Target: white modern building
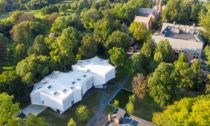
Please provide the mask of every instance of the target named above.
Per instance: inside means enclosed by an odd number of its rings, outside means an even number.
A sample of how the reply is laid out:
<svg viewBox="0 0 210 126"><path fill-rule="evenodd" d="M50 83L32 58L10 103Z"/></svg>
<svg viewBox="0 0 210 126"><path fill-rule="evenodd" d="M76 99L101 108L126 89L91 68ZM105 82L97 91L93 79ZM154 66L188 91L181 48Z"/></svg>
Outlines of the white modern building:
<svg viewBox="0 0 210 126"><path fill-rule="evenodd" d="M110 64L109 65L109 60L99 59L101 58L95 57L94 58L86 60L80 60L76 63L78 64L73 65L72 68L75 71L79 71L88 73L93 75L94 77L94 86L98 88L102 88L104 84L105 84L110 80L114 78L115 78L115 67Z"/></svg>
<svg viewBox="0 0 210 126"><path fill-rule="evenodd" d="M65 112L68 109L74 104L82 100L83 97L88 90L93 87L103 87L104 84L108 81L114 78L115 78L115 67L109 64L108 60L104 60L97 57L91 59L82 61L83 60L77 62L77 64L72 66L73 70L66 73L61 72L57 71L52 72L51 74L47 76L39 82L34 85L34 88L30 95L31 99L31 104L35 105L39 105L46 106L61 114ZM83 62L82 67L80 66L81 62ZM86 70L83 68L87 68Z"/></svg>

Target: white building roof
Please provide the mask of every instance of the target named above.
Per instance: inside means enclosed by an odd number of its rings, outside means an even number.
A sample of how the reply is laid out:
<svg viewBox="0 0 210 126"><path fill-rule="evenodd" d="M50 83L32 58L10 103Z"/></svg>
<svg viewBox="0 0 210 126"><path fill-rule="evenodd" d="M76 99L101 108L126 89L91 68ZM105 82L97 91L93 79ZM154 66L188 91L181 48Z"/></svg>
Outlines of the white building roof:
<svg viewBox="0 0 210 126"><path fill-rule="evenodd" d="M51 96L54 98L52 99L57 99L57 101L62 101L72 94L75 90L81 89L83 83L81 82L86 81L92 77L93 77L91 74L79 72L77 71L72 71L65 73L57 71L54 71L54 72L47 76L42 80L36 84L35 83L34 88L32 92L38 92L43 93L49 96Z"/></svg>
<svg viewBox="0 0 210 126"><path fill-rule="evenodd" d="M72 65L72 68L80 71L92 73L100 75L102 75L102 76L107 74L112 70L116 68L110 64L109 65L109 60L107 60L101 59L96 56L96 57L86 60L78 60L78 62L74 65Z"/></svg>

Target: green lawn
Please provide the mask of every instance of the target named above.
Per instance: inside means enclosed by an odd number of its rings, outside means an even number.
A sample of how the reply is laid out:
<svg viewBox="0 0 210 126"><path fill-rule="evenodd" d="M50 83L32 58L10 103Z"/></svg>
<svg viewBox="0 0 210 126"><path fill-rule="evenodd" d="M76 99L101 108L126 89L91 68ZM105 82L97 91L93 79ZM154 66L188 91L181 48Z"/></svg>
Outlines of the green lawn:
<svg viewBox="0 0 210 126"><path fill-rule="evenodd" d="M129 97L133 95L133 93L129 91L127 91L123 89L122 89L111 102L111 104L113 104L115 100L119 101L119 107L123 109L124 109L129 101Z"/></svg>
<svg viewBox="0 0 210 126"><path fill-rule="evenodd" d="M159 107L159 105L155 103L151 97L147 94L148 95L145 95L144 99L140 100L142 99L137 99L136 97L134 108L135 106L135 110L133 115L137 116L146 120L150 121L152 120L152 116L154 112L157 112L162 111L161 107Z"/></svg>
<svg viewBox="0 0 210 126"><path fill-rule="evenodd" d="M150 98L149 94L146 94L144 98L145 99L140 99L136 98L134 107L135 107L134 115L144 119L150 121L152 120L152 116L154 112L158 112L163 110L162 109L159 105L155 103L151 97ZM132 86L131 82L129 82L123 87L130 90L132 90Z"/></svg>
<svg viewBox="0 0 210 126"><path fill-rule="evenodd" d="M103 112L106 116L107 115L114 112L115 108L113 106L107 105L107 106Z"/></svg>
<svg viewBox="0 0 210 126"><path fill-rule="evenodd" d="M101 91L97 89L92 89L86 94L82 101L78 103L73 106L67 111L63 114L61 115L49 109L46 110L38 116L43 117L46 119L50 126L66 126L70 118L74 118L74 119L77 123L78 126L85 126L86 124L87 123L78 122L76 116L75 117L75 112L76 108L80 105L86 105L90 112L90 117L91 117L96 113L98 106L100 98L100 93Z"/></svg>

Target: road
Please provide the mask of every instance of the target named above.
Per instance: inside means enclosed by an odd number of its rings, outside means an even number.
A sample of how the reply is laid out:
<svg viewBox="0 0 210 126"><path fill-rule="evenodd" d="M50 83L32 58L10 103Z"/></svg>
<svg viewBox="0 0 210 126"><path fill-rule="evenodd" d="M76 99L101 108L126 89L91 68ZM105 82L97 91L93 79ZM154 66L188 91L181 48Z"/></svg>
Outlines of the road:
<svg viewBox="0 0 210 126"><path fill-rule="evenodd" d="M111 101L118 93L124 86L129 80L131 78L127 77L116 87L116 88L114 92L112 94L108 99L106 102L105 97L107 95L108 95L105 89L103 89L103 90L100 95L101 95L101 96L98 109L96 113L90 120L87 124L86 126L93 126L94 123L99 119L100 115L102 115L104 110Z"/></svg>

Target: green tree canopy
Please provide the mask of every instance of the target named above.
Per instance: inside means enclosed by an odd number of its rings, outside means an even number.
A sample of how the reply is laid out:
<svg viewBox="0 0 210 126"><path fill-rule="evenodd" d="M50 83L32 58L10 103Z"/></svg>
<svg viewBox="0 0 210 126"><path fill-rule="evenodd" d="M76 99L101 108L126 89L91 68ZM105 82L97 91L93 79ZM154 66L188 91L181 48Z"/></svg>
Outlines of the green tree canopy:
<svg viewBox="0 0 210 126"><path fill-rule="evenodd" d="M33 54L40 55L47 55L48 53L48 48L45 42L44 36L42 35L40 35L36 37L32 46L29 48L28 53L29 55Z"/></svg>
<svg viewBox="0 0 210 126"><path fill-rule="evenodd" d="M202 4L196 0L168 0L165 9L163 11L161 17L162 15L162 20L165 22L171 22L171 23L175 21L179 23L189 24L187 23L192 22L198 22L198 20L199 14L202 8Z"/></svg>
<svg viewBox="0 0 210 126"><path fill-rule="evenodd" d="M45 30L46 26L44 24L36 21L25 21L21 23L14 26L11 31L12 36L13 40L17 43L24 43L26 47L28 47L32 44L33 40L36 36L40 34L44 34L46 29Z"/></svg>
<svg viewBox="0 0 210 126"><path fill-rule="evenodd" d="M126 59L126 55L125 51L121 48L113 47L113 48L109 50L110 59L111 63L117 66L121 66L125 65Z"/></svg>
<svg viewBox="0 0 210 126"><path fill-rule="evenodd" d="M77 125L73 118L70 118L69 122L68 122L67 126L76 126Z"/></svg>
<svg viewBox="0 0 210 126"><path fill-rule="evenodd" d="M176 96L176 86L177 84L174 78L174 68L173 64L161 62L155 70L151 77L149 79L148 84L150 91L149 90L150 95L154 100L157 103L161 106L164 106L170 104Z"/></svg>
<svg viewBox="0 0 210 126"><path fill-rule="evenodd" d="M179 57L180 58L176 61L175 61L174 65L175 63L175 69L176 75L175 79L177 80L179 84L179 88L192 88L193 86L193 79L194 75L189 63L188 63L186 58L186 54L182 53Z"/></svg>
<svg viewBox="0 0 210 126"><path fill-rule="evenodd" d="M169 40L163 40L159 42L156 47L154 56L154 60L158 62L173 62L174 58L174 52L171 46L168 41Z"/></svg>
<svg viewBox="0 0 210 126"><path fill-rule="evenodd" d="M101 15L100 12L93 8L87 10L85 10L81 13L81 17L85 28L90 29L90 28L94 28L94 26L98 19L100 19Z"/></svg>
<svg viewBox="0 0 210 126"><path fill-rule="evenodd" d="M207 96L200 96L193 98L184 98L179 101L174 102L174 104L167 107L163 112L154 113L152 121L156 124L160 126L180 126L184 125L189 126L208 126L210 123L210 119L209 121L210 115L210 105L209 107L210 101L210 95L205 95Z"/></svg>
<svg viewBox="0 0 210 126"><path fill-rule="evenodd" d="M13 96L9 96L9 95L5 93L1 93L0 96L0 125L4 125L6 123L10 122L12 118L16 113L20 111L19 106L17 103L13 103Z"/></svg>
<svg viewBox="0 0 210 126"><path fill-rule="evenodd" d="M80 48L79 51L82 57L86 58L90 58L96 55L97 49L97 42L94 41L96 40L94 40L92 35L88 35L88 34L84 36L83 37L83 44Z"/></svg>
<svg viewBox="0 0 210 126"><path fill-rule="evenodd" d="M129 30L132 34L136 41L140 43L145 43L143 42L147 41L148 37L150 37L151 33L150 32L146 27L144 23L134 22L135 23L131 23L129 29Z"/></svg>
<svg viewBox="0 0 210 126"><path fill-rule="evenodd" d="M38 81L40 79L41 79L47 74L51 71L51 62L49 57L40 55L41 56L32 55L24 59L17 64L16 69L17 75L18 75L22 78L23 82L28 83L26 84L31 84Z"/></svg>
<svg viewBox="0 0 210 126"><path fill-rule="evenodd" d="M87 122L89 118L89 111L87 107L83 105L80 105L76 110L75 114L76 114L77 119L83 122Z"/></svg>
<svg viewBox="0 0 210 126"><path fill-rule="evenodd" d="M115 31L110 35L109 35L107 40L106 42L106 46L109 50L110 49L114 47L117 47L125 49L128 49L130 41L130 37L125 33L120 31Z"/></svg>

